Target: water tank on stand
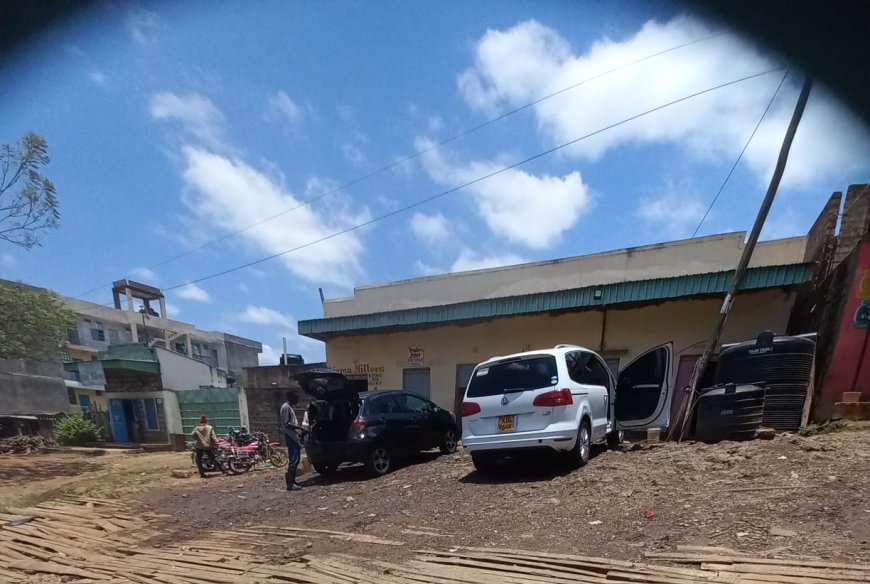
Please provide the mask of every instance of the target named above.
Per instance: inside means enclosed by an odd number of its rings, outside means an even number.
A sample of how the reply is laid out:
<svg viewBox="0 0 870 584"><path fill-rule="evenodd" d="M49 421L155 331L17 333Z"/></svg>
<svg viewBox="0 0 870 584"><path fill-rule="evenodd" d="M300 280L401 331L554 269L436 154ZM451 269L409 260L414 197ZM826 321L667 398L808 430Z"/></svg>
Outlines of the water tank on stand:
<svg viewBox="0 0 870 584"><path fill-rule="evenodd" d="M757 429L761 427L765 402L765 389L764 385L747 384L743 385L727 384L701 390L697 407L695 438L704 442L717 442L723 440L750 440L754 438Z"/></svg>
<svg viewBox="0 0 870 584"><path fill-rule="evenodd" d="M809 338L784 336L777 336L766 330L755 340L737 344L724 349L720 354L716 375L717 384L729 383L742 384L764 383L766 387L762 425L780 431L796 431L800 425L803 406L811 379L815 352L815 342Z"/></svg>

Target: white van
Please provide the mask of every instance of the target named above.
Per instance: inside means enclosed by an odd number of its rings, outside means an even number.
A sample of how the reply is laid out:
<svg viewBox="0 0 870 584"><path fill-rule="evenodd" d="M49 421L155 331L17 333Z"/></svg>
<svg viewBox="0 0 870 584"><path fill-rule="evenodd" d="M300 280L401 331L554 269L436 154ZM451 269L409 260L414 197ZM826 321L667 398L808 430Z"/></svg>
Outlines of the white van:
<svg viewBox="0 0 870 584"><path fill-rule="evenodd" d="M480 471L491 470L499 458L539 450L563 452L581 467L589 460L591 444L600 440L614 446L621 442L624 430L668 426L672 395L669 386L673 348L671 342L649 350L632 361L614 377L602 358L592 350L572 345L559 345L554 348L491 358L474 369L461 406L463 446L470 451L475 467Z"/></svg>

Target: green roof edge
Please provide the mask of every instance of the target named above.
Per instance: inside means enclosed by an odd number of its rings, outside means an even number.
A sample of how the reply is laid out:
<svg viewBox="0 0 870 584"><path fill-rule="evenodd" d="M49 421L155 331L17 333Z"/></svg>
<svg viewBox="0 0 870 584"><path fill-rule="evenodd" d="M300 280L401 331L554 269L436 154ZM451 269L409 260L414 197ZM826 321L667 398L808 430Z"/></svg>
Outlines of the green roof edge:
<svg viewBox="0 0 870 584"><path fill-rule="evenodd" d="M342 333L402 327L422 326L440 323L521 315L555 311L672 299L693 296L725 293L735 270L652 279L628 281L555 291L468 301L457 303L347 316L303 320L298 322L298 334L315 338ZM749 268L738 290L753 290L797 285L810 280L815 264L803 263ZM596 290L601 290L601 298L595 299Z"/></svg>

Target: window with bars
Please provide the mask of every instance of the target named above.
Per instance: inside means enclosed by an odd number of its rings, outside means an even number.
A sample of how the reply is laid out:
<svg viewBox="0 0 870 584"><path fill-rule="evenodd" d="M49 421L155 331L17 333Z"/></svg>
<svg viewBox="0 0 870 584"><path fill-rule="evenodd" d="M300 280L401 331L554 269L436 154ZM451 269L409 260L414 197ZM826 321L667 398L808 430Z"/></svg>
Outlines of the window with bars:
<svg viewBox="0 0 870 584"><path fill-rule="evenodd" d="M60 354L62 362L63 363L72 363L73 361L69 352L67 351L61 351Z"/></svg>

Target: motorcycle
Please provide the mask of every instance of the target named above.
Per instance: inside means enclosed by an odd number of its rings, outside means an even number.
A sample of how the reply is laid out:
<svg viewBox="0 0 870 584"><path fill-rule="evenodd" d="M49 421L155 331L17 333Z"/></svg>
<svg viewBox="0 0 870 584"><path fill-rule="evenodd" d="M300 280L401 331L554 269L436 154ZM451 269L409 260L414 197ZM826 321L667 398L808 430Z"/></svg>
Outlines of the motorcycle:
<svg viewBox="0 0 870 584"><path fill-rule="evenodd" d="M214 452L213 456L209 455L203 456L202 462L203 472L220 472L220 467L233 474L238 475L243 473L249 471L255 462L249 453L242 452L235 446L227 440L218 438L218 448ZM196 452L195 448L191 447L191 460L192 464L196 465Z"/></svg>
<svg viewBox="0 0 870 584"><path fill-rule="evenodd" d="M281 444L276 441L270 441L268 435L263 432L248 433L244 427L239 430L230 429L227 436L227 440L236 447L238 456L253 459L253 464L267 461L277 468L286 466L288 459L286 454L282 451L277 449Z"/></svg>

